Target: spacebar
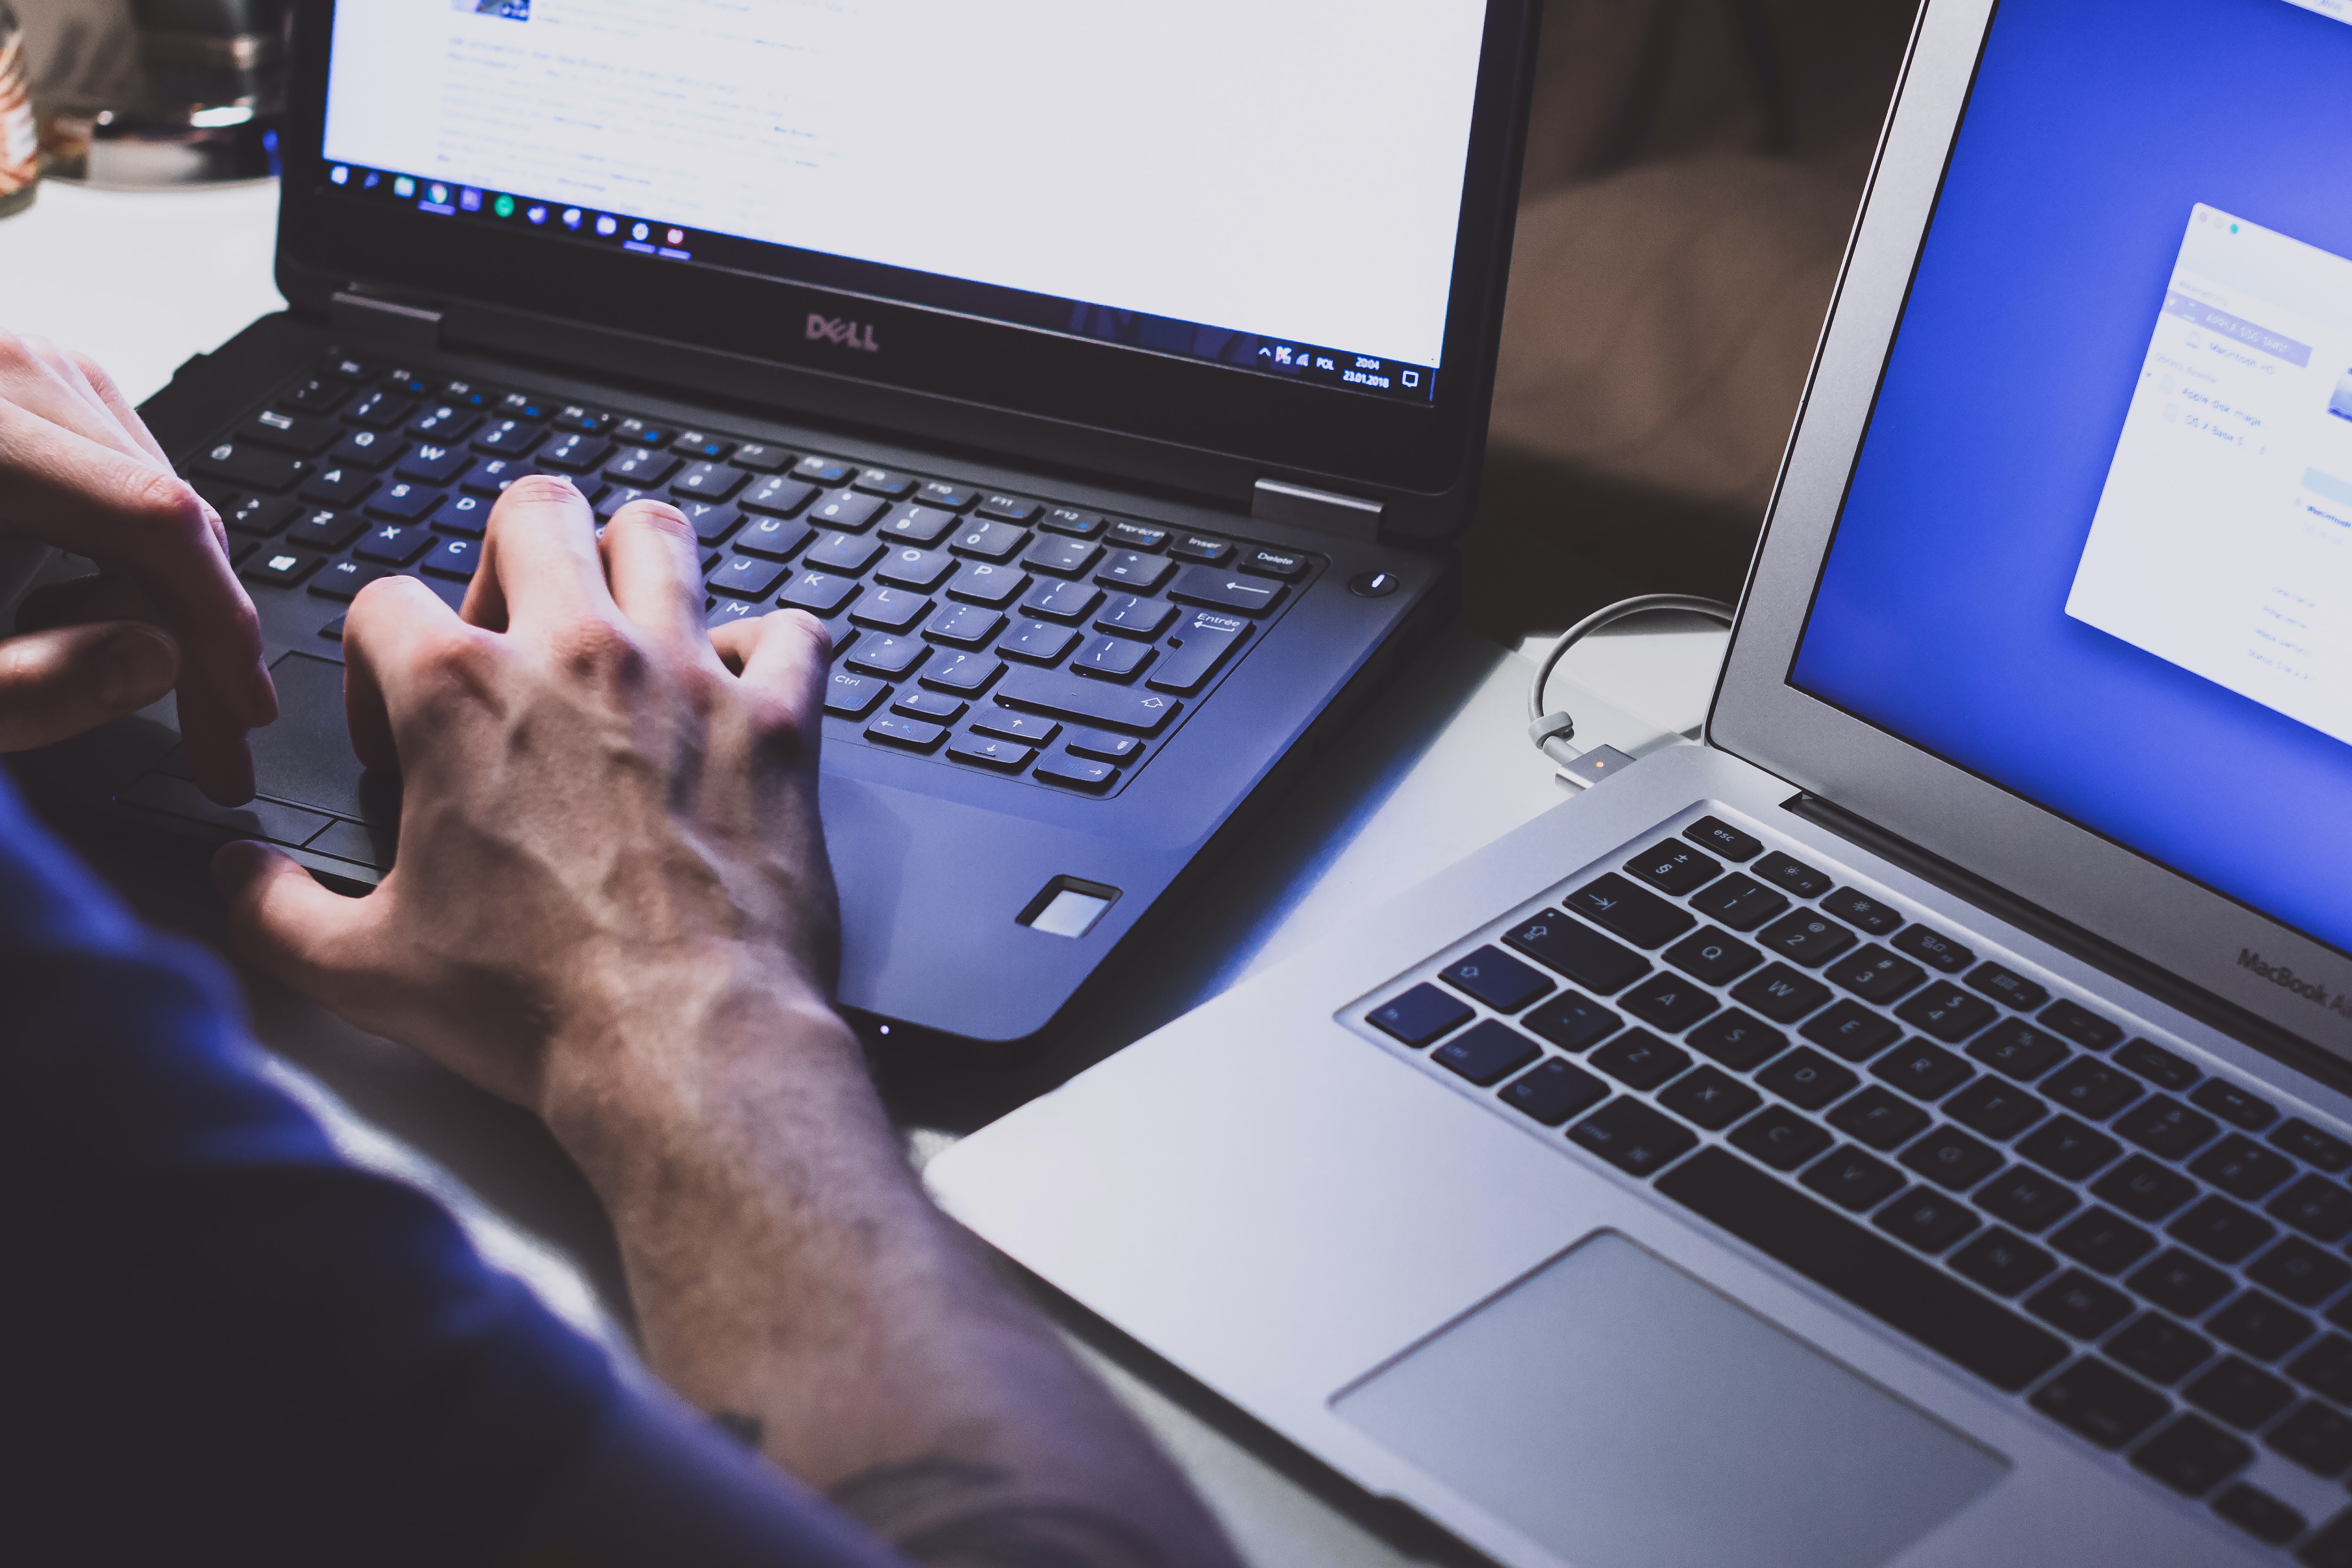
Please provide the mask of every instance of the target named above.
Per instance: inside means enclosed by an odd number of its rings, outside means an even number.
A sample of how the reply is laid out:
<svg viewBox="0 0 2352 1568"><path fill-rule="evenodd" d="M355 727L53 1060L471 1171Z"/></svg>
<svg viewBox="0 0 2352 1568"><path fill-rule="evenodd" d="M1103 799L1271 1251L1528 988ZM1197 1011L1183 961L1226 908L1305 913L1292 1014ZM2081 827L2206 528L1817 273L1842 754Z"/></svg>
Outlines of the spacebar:
<svg viewBox="0 0 2352 1568"><path fill-rule="evenodd" d="M1721 1148L1710 1147L1666 1173L1657 1184L1658 1190L1816 1283L2008 1392L2019 1392L2067 1357L2065 1342L1975 1291L1899 1247L1804 1196Z"/></svg>

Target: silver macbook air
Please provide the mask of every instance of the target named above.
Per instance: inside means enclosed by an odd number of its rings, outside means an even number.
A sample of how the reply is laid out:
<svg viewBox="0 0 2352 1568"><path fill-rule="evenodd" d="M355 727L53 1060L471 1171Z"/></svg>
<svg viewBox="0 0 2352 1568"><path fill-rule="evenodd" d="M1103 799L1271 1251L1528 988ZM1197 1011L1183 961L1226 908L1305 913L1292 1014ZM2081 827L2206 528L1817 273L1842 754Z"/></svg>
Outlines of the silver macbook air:
<svg viewBox="0 0 2352 1568"><path fill-rule="evenodd" d="M2322 0L1929 0L1923 16L1702 744L1654 754L1443 874L1333 943L1272 970L947 1152L928 1174L948 1206L1011 1258L1372 1493L1396 1499L1513 1568L2352 1564L2352 426L2338 391L2352 368L2352 210L2341 148L2352 82L2352 4Z"/></svg>

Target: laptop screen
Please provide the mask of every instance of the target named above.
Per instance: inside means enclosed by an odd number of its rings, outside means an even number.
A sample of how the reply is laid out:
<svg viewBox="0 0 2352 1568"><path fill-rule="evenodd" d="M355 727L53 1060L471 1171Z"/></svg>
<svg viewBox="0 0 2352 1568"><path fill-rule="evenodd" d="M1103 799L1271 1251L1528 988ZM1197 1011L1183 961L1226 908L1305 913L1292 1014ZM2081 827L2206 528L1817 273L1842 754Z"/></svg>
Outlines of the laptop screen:
<svg viewBox="0 0 2352 1568"><path fill-rule="evenodd" d="M2005 0L1997 12L1790 678L1796 686L2337 949L2352 952L2352 0Z"/></svg>
<svg viewBox="0 0 2352 1568"><path fill-rule="evenodd" d="M1429 404L1441 367L1486 5L1466 0L338 0L323 142L331 196L404 206L434 221L539 231L550 243L625 249L691 268L719 267L1205 361L1346 393ZM859 348L857 321L812 316L810 329Z"/></svg>

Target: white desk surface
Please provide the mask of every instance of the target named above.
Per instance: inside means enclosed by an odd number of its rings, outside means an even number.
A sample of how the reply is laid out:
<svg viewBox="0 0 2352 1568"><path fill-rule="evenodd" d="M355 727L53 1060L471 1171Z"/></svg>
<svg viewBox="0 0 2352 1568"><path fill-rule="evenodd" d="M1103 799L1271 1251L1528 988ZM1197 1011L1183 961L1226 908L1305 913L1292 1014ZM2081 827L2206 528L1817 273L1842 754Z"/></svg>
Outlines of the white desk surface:
<svg viewBox="0 0 2352 1568"><path fill-rule="evenodd" d="M1153 952L1066 1019L1045 1060L1023 1073L952 1072L885 1082L917 1156L1214 994L1252 971L1341 928L1353 912L1401 891L1571 795L1524 736L1527 658L1458 631L1444 637L1191 896ZM584 1184L535 1123L397 1047L358 1033L304 1000L247 976L255 1030L279 1077L319 1109L350 1153L425 1184L456 1210L486 1254L530 1280L565 1316L625 1352L625 1311L609 1235ZM184 359L223 342L255 317L283 307L270 274L277 203L274 186L162 195L104 194L50 184L29 212L0 222L0 327L57 338L105 363L135 402L159 389ZM1273 1568L1387 1568L1411 1560L1323 1490L1312 1470L1252 1448L1247 1431L1081 1346L1082 1351L1180 1460L1253 1562ZM1716 630L1655 625L1595 639L1572 656L1550 696L1579 716L1580 739L1643 750L1700 721L1723 640ZM202 933L216 928L208 890L186 867L166 868L102 841L79 844L153 917Z"/></svg>

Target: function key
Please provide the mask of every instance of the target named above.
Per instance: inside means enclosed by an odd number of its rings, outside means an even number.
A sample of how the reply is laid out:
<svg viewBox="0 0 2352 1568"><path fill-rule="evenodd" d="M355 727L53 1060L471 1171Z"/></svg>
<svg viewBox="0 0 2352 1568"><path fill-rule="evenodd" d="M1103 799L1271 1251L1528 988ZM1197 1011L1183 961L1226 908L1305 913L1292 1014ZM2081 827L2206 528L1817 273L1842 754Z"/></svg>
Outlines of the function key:
<svg viewBox="0 0 2352 1568"><path fill-rule="evenodd" d="M1972 951L1923 925L1913 925L1894 937L1892 944L1897 949L1943 973L1958 973L1972 964L1975 957Z"/></svg>
<svg viewBox="0 0 2352 1568"><path fill-rule="evenodd" d="M421 373L409 369L396 367L387 371L381 384L385 388L414 397L424 397L433 395L435 384Z"/></svg>
<svg viewBox="0 0 2352 1568"><path fill-rule="evenodd" d="M1980 965L1966 978L1965 984L1971 988L2022 1011L2035 1011L2050 1000L2050 994L2046 988L1996 963L1989 962Z"/></svg>
<svg viewBox="0 0 2352 1568"><path fill-rule="evenodd" d="M911 477L881 468L866 468L859 469L854 479L852 488L892 500L903 500L915 492L918 482Z"/></svg>
<svg viewBox="0 0 2352 1568"><path fill-rule="evenodd" d="M440 400L471 412L481 413L494 405L499 395L494 391L464 380L451 380L445 384L440 395Z"/></svg>
<svg viewBox="0 0 2352 1568"><path fill-rule="evenodd" d="M511 392L499 398L496 406L499 416L544 424L552 417L552 401L522 392Z"/></svg>
<svg viewBox="0 0 2352 1568"><path fill-rule="evenodd" d="M979 492L970 487L945 481L933 480L922 484L919 493L921 500L928 506L959 511L971 508L980 499Z"/></svg>
<svg viewBox="0 0 2352 1568"><path fill-rule="evenodd" d="M330 414L350 396L352 389L339 381L312 377L295 385L278 399L286 405L313 414Z"/></svg>
<svg viewBox="0 0 2352 1568"><path fill-rule="evenodd" d="M991 493L981 501L976 515L1014 523L1028 523L1036 519L1044 510L1042 503L1020 498Z"/></svg>
<svg viewBox="0 0 2352 1568"><path fill-rule="evenodd" d="M1165 546L1170 537L1170 530L1157 526L1119 520L1109 524L1108 535L1111 542L1130 550L1156 552Z"/></svg>
<svg viewBox="0 0 2352 1568"><path fill-rule="evenodd" d="M1309 563L1306 554L1260 547L1244 552L1240 563L1243 571L1261 575L1274 576L1286 580L1295 580L1305 574Z"/></svg>
<svg viewBox="0 0 2352 1568"><path fill-rule="evenodd" d="M1034 778L1090 793L1099 793L1108 789L1118 778L1119 770L1107 763L1063 755L1055 755L1038 763L1031 774Z"/></svg>
<svg viewBox="0 0 2352 1568"><path fill-rule="evenodd" d="M1723 870L1722 865L1685 845L1670 841L1658 845L1626 863L1623 869L1674 897L1687 894L1715 879Z"/></svg>
<svg viewBox="0 0 2352 1568"><path fill-rule="evenodd" d="M1234 546L1227 542L1196 534L1184 533L1176 535L1170 545L1170 552L1180 560L1209 564L1223 563L1232 552Z"/></svg>
<svg viewBox="0 0 2352 1568"><path fill-rule="evenodd" d="M794 478L825 487L845 487L856 472L856 466L835 458L812 455L800 458L792 470Z"/></svg>
<svg viewBox="0 0 2352 1568"><path fill-rule="evenodd" d="M1763 845L1755 837L1727 825L1711 815L1698 819L1685 830L1685 837L1733 862L1744 864L1762 852Z"/></svg>
<svg viewBox="0 0 2352 1568"><path fill-rule="evenodd" d="M2091 1013L2071 1000L2061 998L2049 1005L2038 1017L2043 1026L2085 1048L2095 1051L2105 1051L2123 1039L2125 1032L2119 1026Z"/></svg>
<svg viewBox="0 0 2352 1568"><path fill-rule="evenodd" d="M1827 875L1780 852L1774 852L1755 864L1754 875L1805 899L1816 898L1831 889L1833 882Z"/></svg>
<svg viewBox="0 0 2352 1568"><path fill-rule="evenodd" d="M1042 521L1042 526L1050 531L1083 538L1096 537L1105 530L1107 523L1102 515L1066 507L1048 508Z"/></svg>
<svg viewBox="0 0 2352 1568"><path fill-rule="evenodd" d="M2335 1173L2352 1165L2352 1146L2299 1119L2292 1119L2272 1134L2269 1142L2324 1171Z"/></svg>
<svg viewBox="0 0 2352 1568"><path fill-rule="evenodd" d="M378 366L354 358L332 355L319 367L321 375L352 383L362 383L372 380L380 373Z"/></svg>
<svg viewBox="0 0 2352 1568"><path fill-rule="evenodd" d="M672 444L672 450L708 462L722 462L731 457L737 449L737 442L699 431L690 430L680 434Z"/></svg>
<svg viewBox="0 0 2352 1568"><path fill-rule="evenodd" d="M2247 1130L2259 1131L2276 1121L2279 1113L2274 1106L2242 1089L2218 1079L2210 1079L2189 1096L2191 1102L2234 1125Z"/></svg>
<svg viewBox="0 0 2352 1568"><path fill-rule="evenodd" d="M602 436L610 434L617 422L614 416L575 405L568 405L560 407L553 416L553 423L564 429L588 435Z"/></svg>
<svg viewBox="0 0 2352 1568"><path fill-rule="evenodd" d="M619 442L653 448L667 447L677 433L667 426L656 426L637 418L625 418L612 427L611 434Z"/></svg>
<svg viewBox="0 0 2352 1568"><path fill-rule="evenodd" d="M2145 1039L2135 1039L2116 1052L2114 1059L2136 1073L2166 1089L2179 1090L2195 1084L2201 1076L2189 1062Z"/></svg>
<svg viewBox="0 0 2352 1568"><path fill-rule="evenodd" d="M750 472L762 475L779 473L794 460L792 454L764 443L743 443L735 449L731 459L734 465Z"/></svg>
<svg viewBox="0 0 2352 1568"><path fill-rule="evenodd" d="M1898 930L1904 922L1904 917L1885 904L1853 889L1841 889L1821 900L1825 910L1857 926L1873 935L1883 936Z"/></svg>

